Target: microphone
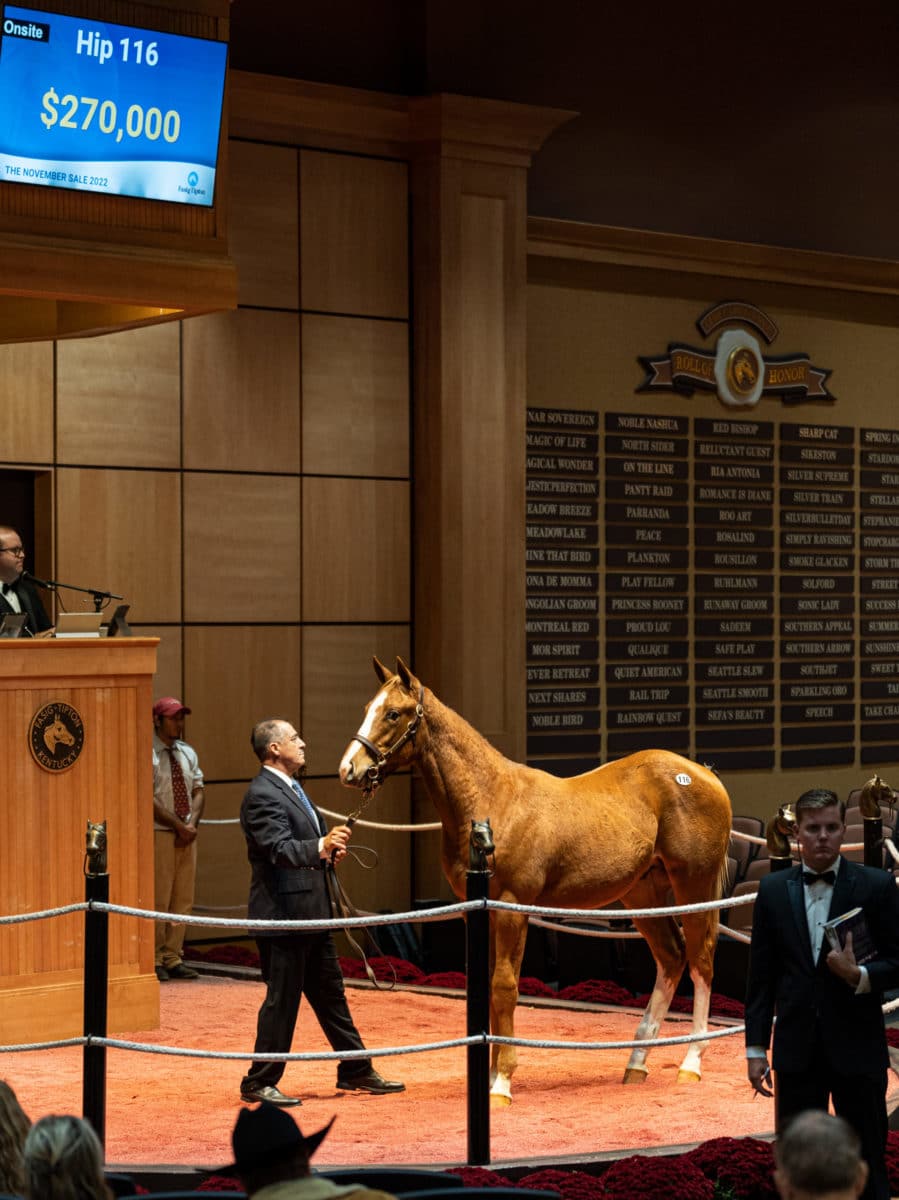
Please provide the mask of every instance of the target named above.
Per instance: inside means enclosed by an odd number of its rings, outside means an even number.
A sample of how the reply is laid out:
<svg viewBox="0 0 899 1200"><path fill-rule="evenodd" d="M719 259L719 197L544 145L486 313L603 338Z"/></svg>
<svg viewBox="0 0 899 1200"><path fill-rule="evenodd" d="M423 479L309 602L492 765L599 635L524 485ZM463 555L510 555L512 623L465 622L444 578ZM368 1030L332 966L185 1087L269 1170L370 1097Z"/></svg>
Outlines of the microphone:
<svg viewBox="0 0 899 1200"><path fill-rule="evenodd" d="M52 581L47 581L36 577L27 570L23 570L20 577L25 580L29 581L42 588L50 590L54 590L58 586L56 582Z"/></svg>

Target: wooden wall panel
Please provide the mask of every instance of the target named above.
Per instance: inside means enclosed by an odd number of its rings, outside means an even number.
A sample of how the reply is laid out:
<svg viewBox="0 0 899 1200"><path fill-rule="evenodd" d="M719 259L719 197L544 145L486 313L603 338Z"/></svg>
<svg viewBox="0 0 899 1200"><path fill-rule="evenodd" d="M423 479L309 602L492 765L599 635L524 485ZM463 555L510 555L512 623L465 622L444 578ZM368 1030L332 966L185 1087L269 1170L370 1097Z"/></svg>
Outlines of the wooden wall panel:
<svg viewBox="0 0 899 1200"><path fill-rule="evenodd" d="M180 463L180 336L178 323L170 322L100 337L63 340L57 344L57 458L60 463L146 467L178 467Z"/></svg>
<svg viewBox="0 0 899 1200"><path fill-rule="evenodd" d="M177 621L181 619L181 595L180 476L173 472L59 468L57 475L57 578L73 584L99 587L122 595L131 606L130 620L140 622ZM68 609L91 608L90 598L74 592L59 592Z"/></svg>
<svg viewBox="0 0 899 1200"><path fill-rule="evenodd" d="M157 650L156 671L153 677L153 693L154 699L164 696L174 696L183 700L182 692L183 688L182 653L183 630L180 625L163 625L157 626L131 626L135 636L160 638Z"/></svg>
<svg viewBox="0 0 899 1200"><path fill-rule="evenodd" d="M189 739L197 749L205 775L220 779L250 779L258 767L250 745L250 733L256 722L267 717L282 717L296 724L300 717L300 632L298 626L244 626L210 627L189 627L185 631L185 701L192 709Z"/></svg>
<svg viewBox="0 0 899 1200"><path fill-rule="evenodd" d="M238 299L240 304L273 308L299 309L298 162L298 153L295 149L233 140L229 144L229 249L238 269Z"/></svg>
<svg viewBox="0 0 899 1200"><path fill-rule="evenodd" d="M372 656L377 655L382 662L392 666L398 654L408 662L410 651L410 633L407 625L369 625L351 626L322 625L303 628L302 717L301 732L309 747L307 758L310 772L317 774L337 774L339 762L350 739L361 723L364 706L379 686L372 665Z"/></svg>
<svg viewBox="0 0 899 1200"><path fill-rule="evenodd" d="M409 484L397 481L320 478L303 479L303 619L307 621L408 621L410 616Z"/></svg>
<svg viewBox="0 0 899 1200"><path fill-rule="evenodd" d="M407 168L405 163L303 150L300 156L300 223L302 272L301 289L302 307L306 310L357 315L406 318L408 311L408 233Z"/></svg>
<svg viewBox="0 0 899 1200"><path fill-rule="evenodd" d="M184 562L185 620L198 622L297 622L300 614L300 490L298 478L187 473L184 478Z"/></svg>
<svg viewBox="0 0 899 1200"><path fill-rule="evenodd" d="M241 802L246 789L246 782L206 784L206 803L198 840L197 877L195 892L195 910L199 915L235 919L235 931L245 933L246 907L249 891L250 873L244 836L238 821ZM188 927L187 938L191 941L206 941L227 938L231 932L213 927ZM228 825L207 823L213 820L229 821Z"/></svg>
<svg viewBox="0 0 899 1200"><path fill-rule="evenodd" d="M409 396L408 325L401 323L306 314L302 320L302 424L303 470L310 473L409 477Z"/></svg>
<svg viewBox="0 0 899 1200"><path fill-rule="evenodd" d="M245 309L232 313L217 314L184 322L184 465L188 470L299 471L299 317L294 314L263 312Z"/></svg>
<svg viewBox="0 0 899 1200"><path fill-rule="evenodd" d="M47 463L52 461L54 452L54 368L53 345L48 341L0 346L0 411L7 415L4 424L4 444L0 454L0 460L7 462Z"/></svg>

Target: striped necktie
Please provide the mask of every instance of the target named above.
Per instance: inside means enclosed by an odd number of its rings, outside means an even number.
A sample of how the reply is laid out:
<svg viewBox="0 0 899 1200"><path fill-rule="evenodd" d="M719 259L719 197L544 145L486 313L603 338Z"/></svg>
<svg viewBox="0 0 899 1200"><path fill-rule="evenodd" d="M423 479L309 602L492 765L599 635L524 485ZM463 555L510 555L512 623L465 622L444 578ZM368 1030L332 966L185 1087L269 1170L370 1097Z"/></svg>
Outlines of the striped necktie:
<svg viewBox="0 0 899 1200"><path fill-rule="evenodd" d="M298 798L303 808L313 823L316 829L319 830L319 824L317 816L311 803L303 790L297 780L291 779L290 784Z"/></svg>

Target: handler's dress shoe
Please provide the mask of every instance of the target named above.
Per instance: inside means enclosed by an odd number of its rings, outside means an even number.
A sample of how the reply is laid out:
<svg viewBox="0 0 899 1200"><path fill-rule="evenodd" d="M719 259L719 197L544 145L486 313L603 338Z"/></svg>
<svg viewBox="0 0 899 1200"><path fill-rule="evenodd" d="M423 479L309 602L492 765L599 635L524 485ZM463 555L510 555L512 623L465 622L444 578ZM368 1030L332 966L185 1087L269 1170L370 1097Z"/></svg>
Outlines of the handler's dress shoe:
<svg viewBox="0 0 899 1200"><path fill-rule="evenodd" d="M343 1090L357 1090L372 1094L378 1095L403 1092L405 1088L404 1083L397 1081L390 1081L383 1078L377 1070L372 1068L364 1073L353 1076L343 1077L338 1076L336 1088Z"/></svg>
<svg viewBox="0 0 899 1200"><path fill-rule="evenodd" d="M266 1086L241 1088L241 1100L247 1103L255 1103L264 1101L270 1104L282 1107L300 1106L302 1102L300 1098L284 1095L277 1086Z"/></svg>
<svg viewBox="0 0 899 1200"><path fill-rule="evenodd" d="M157 979L161 982L169 980L170 976L168 971L163 965L157 965L155 968L155 972Z"/></svg>

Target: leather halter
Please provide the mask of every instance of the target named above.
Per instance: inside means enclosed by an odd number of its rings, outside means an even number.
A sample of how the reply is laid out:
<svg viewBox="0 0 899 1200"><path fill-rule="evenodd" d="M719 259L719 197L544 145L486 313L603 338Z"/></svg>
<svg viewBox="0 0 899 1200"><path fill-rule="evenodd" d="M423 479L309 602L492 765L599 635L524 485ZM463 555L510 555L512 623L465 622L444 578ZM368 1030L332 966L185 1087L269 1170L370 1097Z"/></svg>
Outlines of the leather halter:
<svg viewBox="0 0 899 1200"><path fill-rule="evenodd" d="M363 790L370 793L381 785L383 768L391 757L396 754L409 740L413 743L424 715L423 704L423 685L420 684L419 696L414 716L405 730L393 744L383 751L372 741L358 731L353 738L367 749L375 761L366 771L366 781Z"/></svg>

